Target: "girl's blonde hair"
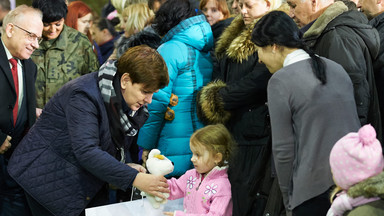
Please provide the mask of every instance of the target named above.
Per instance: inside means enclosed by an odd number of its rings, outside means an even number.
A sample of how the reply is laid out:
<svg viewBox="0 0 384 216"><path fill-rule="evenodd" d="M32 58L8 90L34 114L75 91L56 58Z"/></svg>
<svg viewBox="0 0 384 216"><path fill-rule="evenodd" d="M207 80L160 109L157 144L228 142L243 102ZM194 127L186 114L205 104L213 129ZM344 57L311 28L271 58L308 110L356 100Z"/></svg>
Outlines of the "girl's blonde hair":
<svg viewBox="0 0 384 216"><path fill-rule="evenodd" d="M193 133L190 139L191 145L202 145L213 155L217 153L221 153L223 157L221 161L216 165L220 166L224 166L229 161L233 151L235 143L230 133L224 125L220 124L213 125L209 125L202 128L198 130Z"/></svg>
<svg viewBox="0 0 384 216"><path fill-rule="evenodd" d="M334 200L336 195L342 191L344 190L340 187L336 185L336 186L332 191L330 194L330 203L333 203L333 199Z"/></svg>
<svg viewBox="0 0 384 216"><path fill-rule="evenodd" d="M136 3L138 4L134 4L130 5L123 10L122 17L127 17L127 21L125 22L125 26L121 26L123 27L127 35L131 35L144 29L152 20L154 16L154 12L150 9L149 10L148 4L144 3Z"/></svg>
<svg viewBox="0 0 384 216"><path fill-rule="evenodd" d="M149 0L111 0L112 5L113 5L119 14L121 14L124 9L125 8L130 5L132 4L141 3L146 3L147 5L148 1Z"/></svg>
<svg viewBox="0 0 384 216"><path fill-rule="evenodd" d="M275 10L279 8L280 8L280 7L283 3L283 1L281 0L264 0L267 1L270 3L270 11Z"/></svg>

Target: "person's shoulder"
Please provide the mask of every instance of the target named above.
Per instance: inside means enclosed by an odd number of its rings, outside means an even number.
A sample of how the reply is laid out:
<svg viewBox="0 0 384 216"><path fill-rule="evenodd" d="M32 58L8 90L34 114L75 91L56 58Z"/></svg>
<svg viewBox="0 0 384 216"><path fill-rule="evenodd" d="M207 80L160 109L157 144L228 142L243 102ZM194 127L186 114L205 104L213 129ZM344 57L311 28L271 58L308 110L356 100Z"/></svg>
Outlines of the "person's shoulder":
<svg viewBox="0 0 384 216"><path fill-rule="evenodd" d="M350 216L360 216L364 215L375 216L380 216L384 215L384 200L380 199L381 200L374 201L358 207L354 209L347 214L345 215Z"/></svg>
<svg viewBox="0 0 384 216"><path fill-rule="evenodd" d="M88 46L92 47L92 45L87 36L76 30L70 27L66 26L67 36L68 40L73 44L77 44L79 46Z"/></svg>

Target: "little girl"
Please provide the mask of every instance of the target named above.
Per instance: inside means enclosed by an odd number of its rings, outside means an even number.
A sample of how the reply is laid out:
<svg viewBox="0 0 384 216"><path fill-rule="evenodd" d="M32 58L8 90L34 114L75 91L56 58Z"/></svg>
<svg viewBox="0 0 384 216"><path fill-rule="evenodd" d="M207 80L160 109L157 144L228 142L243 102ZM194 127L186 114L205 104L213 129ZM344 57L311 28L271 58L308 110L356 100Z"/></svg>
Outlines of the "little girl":
<svg viewBox="0 0 384 216"><path fill-rule="evenodd" d="M188 215L213 215L228 216L232 215L232 210L231 187L227 174L227 162L233 149L234 142L228 130L221 124L207 126L196 131L192 135L190 139L190 148L193 154L191 160L195 168L188 171L178 179L173 178L168 181L170 192L169 200L184 198L183 206L185 211L166 212L163 214L171 216Z"/></svg>
<svg viewBox="0 0 384 216"><path fill-rule="evenodd" d="M373 216L384 215L384 200L379 199L384 197L384 172L383 174L384 163L381 144L376 138L376 133L374 129L371 125L365 125L356 133L350 133L340 139L333 147L330 154L330 164L334 181L337 186L331 198L331 200L336 196L326 216L361 215L366 215Z"/></svg>

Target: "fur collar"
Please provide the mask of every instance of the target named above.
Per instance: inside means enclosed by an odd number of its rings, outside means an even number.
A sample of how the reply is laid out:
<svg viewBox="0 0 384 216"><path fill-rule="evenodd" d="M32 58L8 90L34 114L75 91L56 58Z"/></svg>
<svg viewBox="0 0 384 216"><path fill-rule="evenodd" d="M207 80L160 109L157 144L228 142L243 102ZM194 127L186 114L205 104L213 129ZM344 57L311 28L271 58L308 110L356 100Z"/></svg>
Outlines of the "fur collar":
<svg viewBox="0 0 384 216"><path fill-rule="evenodd" d="M348 11L348 7L341 1L337 1L328 7L324 12L313 24L304 34L304 38L315 37L316 37L320 36L329 23L333 20L338 16L347 11Z"/></svg>
<svg viewBox="0 0 384 216"><path fill-rule="evenodd" d="M367 179L354 185L350 188L348 190L348 195L354 198L361 196L367 197L368 198L375 197L379 197L383 199L384 199L384 172L380 173L380 174Z"/></svg>
<svg viewBox="0 0 384 216"><path fill-rule="evenodd" d="M218 59L222 58L226 55L231 59L235 60L236 62L241 63L257 51L258 47L251 41L251 37L254 26L260 18L254 20L251 24L247 25L244 24L241 14L236 16L232 22L224 31L217 42L215 52ZM278 10L283 11L287 13L289 10L289 6L285 3L280 6Z"/></svg>
<svg viewBox="0 0 384 216"><path fill-rule="evenodd" d="M215 52L216 52L217 58L222 59L226 54L230 58L237 61L238 63L242 63L243 60L247 60L249 56L257 51L257 46L251 42L251 35L253 28L255 24L259 19L253 20L252 24L246 25L244 23L241 15L237 15L232 22L224 31L218 40Z"/></svg>

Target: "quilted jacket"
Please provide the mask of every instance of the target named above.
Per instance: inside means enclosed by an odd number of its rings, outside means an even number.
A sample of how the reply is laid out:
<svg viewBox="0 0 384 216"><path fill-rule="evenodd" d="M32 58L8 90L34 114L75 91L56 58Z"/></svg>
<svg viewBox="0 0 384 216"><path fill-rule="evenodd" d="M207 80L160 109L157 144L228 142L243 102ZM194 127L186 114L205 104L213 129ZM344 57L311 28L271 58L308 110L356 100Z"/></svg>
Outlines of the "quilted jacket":
<svg viewBox="0 0 384 216"><path fill-rule="evenodd" d="M169 176L180 176L193 167L190 161L191 153L189 146L189 139L192 133L204 125L198 119L196 113L196 92L199 90L211 80L212 68L212 61L209 52L213 47L213 37L211 28L204 15L192 17L182 21L165 35L162 40L163 44L158 49L158 51L164 59L167 65L170 79L168 86L154 93L152 103L147 107L150 113L150 117L140 131L137 144L145 149L149 149L157 148L175 164L174 171ZM167 107L171 108L175 112L175 116L173 120L165 120L164 117ZM179 100L177 106L168 106L170 102L171 93L177 95Z"/></svg>
<svg viewBox="0 0 384 216"><path fill-rule="evenodd" d="M106 182L114 185L122 189L126 189L131 186L138 172L115 159L116 152L111 139L107 114L98 86L97 72L93 72L67 83L46 105L42 114L26 136L15 150L9 163L8 169L10 174L23 189L37 201L55 215L60 216L77 216L85 209L87 205Z"/></svg>

